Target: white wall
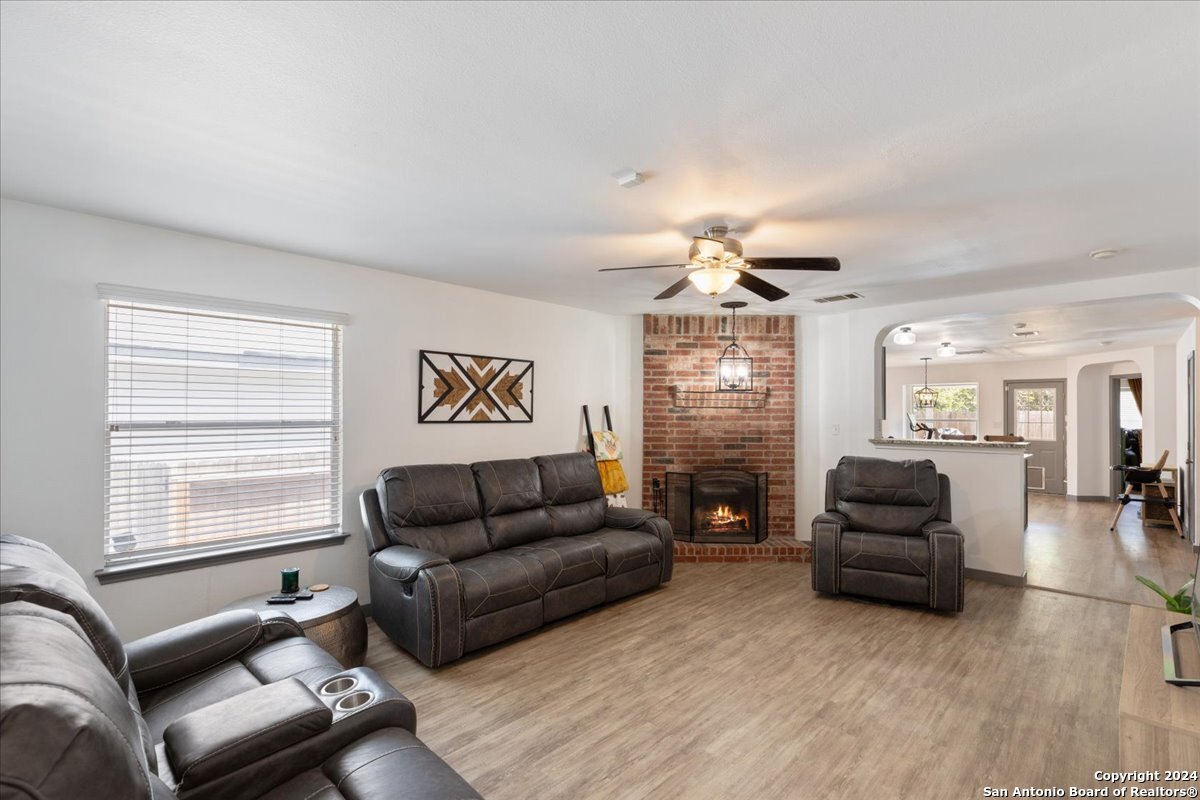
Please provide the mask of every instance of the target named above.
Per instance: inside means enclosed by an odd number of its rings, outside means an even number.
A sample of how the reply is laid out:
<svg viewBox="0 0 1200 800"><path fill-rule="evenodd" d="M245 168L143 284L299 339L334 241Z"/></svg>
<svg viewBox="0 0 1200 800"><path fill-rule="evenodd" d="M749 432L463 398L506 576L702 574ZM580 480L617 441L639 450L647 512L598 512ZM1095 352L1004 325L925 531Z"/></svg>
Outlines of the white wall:
<svg viewBox="0 0 1200 800"><path fill-rule="evenodd" d="M136 636L210 612L241 596L273 588L281 566L300 566L303 581L349 584L366 600L366 559L356 498L383 467L400 464L478 460L568 451L579 445L581 403L611 404L617 426L630 424L631 359L629 318L594 313L286 253L4 200L0 217L0 528L46 541L87 577L102 565L103 309L95 284L104 282L346 312L352 317L344 335L344 528L353 537L344 545L91 588L126 637ZM416 424L417 351L422 348L526 358L535 360L535 419L531 424L421 425ZM631 477L639 476L640 447L628 447Z"/></svg>
<svg viewBox="0 0 1200 800"><path fill-rule="evenodd" d="M929 380L931 384L944 383L977 383L979 388L979 436L1005 434L1004 425L1005 405L1004 382L1010 380L1066 379L1066 359L1021 360L973 363L952 358L932 360L929 367ZM887 368L887 416L883 423L882 435L898 438L913 438L905 419L905 387L922 386L924 381L924 368L919 366L895 366ZM898 348L888 347L888 359L890 363L911 361L918 356L905 354Z"/></svg>

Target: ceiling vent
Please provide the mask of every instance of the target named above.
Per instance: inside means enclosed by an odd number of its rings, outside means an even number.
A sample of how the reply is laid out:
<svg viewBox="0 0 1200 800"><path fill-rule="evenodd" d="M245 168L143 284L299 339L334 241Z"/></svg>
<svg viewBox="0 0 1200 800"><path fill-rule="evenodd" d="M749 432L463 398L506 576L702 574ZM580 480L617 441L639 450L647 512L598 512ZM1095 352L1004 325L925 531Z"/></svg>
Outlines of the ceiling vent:
<svg viewBox="0 0 1200 800"><path fill-rule="evenodd" d="M956 351L958 356L986 354L988 350L982 349L976 349L966 350L960 349Z"/></svg>
<svg viewBox="0 0 1200 800"><path fill-rule="evenodd" d="M812 299L814 303L826 303L837 302L856 299L860 299L864 296L859 293L855 292L835 295Z"/></svg>

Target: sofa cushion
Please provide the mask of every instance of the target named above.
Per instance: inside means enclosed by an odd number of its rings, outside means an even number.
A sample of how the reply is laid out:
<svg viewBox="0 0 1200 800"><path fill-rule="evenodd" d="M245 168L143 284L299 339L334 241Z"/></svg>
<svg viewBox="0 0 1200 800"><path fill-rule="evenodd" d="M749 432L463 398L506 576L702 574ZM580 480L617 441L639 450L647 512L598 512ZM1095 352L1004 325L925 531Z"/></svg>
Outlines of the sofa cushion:
<svg viewBox="0 0 1200 800"><path fill-rule="evenodd" d="M376 483L379 501L388 536L396 543L438 553L453 561L472 557L490 550L474 476L468 466L455 464L392 467L381 472Z"/></svg>
<svg viewBox="0 0 1200 800"><path fill-rule="evenodd" d="M459 573L463 592L465 616L470 619L488 614L540 598L545 593L546 579L540 560L532 555L518 551L504 550L461 561L454 564Z"/></svg>
<svg viewBox="0 0 1200 800"><path fill-rule="evenodd" d="M844 531L840 546L840 566L855 569L923 576L928 574L930 556L928 540L922 536L904 536L856 531Z"/></svg>
<svg viewBox="0 0 1200 800"><path fill-rule="evenodd" d="M542 486L543 496L553 535L558 536L570 536L595 531L604 526L604 514L607 507L595 459L589 453L579 452L537 457L533 460L537 464Z"/></svg>
<svg viewBox="0 0 1200 800"><path fill-rule="evenodd" d="M606 574L606 552L599 540L582 537L553 537L530 545L514 548L511 552L532 556L540 562L545 575L547 592L573 585Z"/></svg>
<svg viewBox="0 0 1200 800"><path fill-rule="evenodd" d="M551 537L550 523L543 503L541 482L536 464L530 459L511 459L475 463L471 467L479 489L487 532L492 549L499 550Z"/></svg>
<svg viewBox="0 0 1200 800"><path fill-rule="evenodd" d="M630 571L651 565L658 565L662 563L664 548L662 540L652 534L634 530L623 530L608 528L604 528L577 538L596 542L604 549L606 558L606 575L610 578Z"/></svg>
<svg viewBox="0 0 1200 800"><path fill-rule="evenodd" d="M920 536L922 525L936 516L939 500L939 479L933 461L893 461L875 458L846 456L840 460L835 473L835 509L847 517L850 530Z"/></svg>

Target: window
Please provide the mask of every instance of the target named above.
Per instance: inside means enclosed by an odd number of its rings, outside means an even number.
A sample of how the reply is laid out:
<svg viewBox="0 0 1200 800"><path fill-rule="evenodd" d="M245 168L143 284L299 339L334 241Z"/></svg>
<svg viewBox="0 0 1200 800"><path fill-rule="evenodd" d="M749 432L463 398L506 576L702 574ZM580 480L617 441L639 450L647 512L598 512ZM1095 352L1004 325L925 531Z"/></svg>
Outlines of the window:
<svg viewBox="0 0 1200 800"><path fill-rule="evenodd" d="M1057 401L1057 391L1052 388L1037 388L1033 389L1014 389L1013 408L1015 413L1014 433L1031 441L1055 441L1057 437L1056 407Z"/></svg>
<svg viewBox="0 0 1200 800"><path fill-rule="evenodd" d="M187 297L148 302L116 287L100 287L107 300L104 551L108 568L183 554L210 554L248 545L290 542L340 532L341 326L338 322L284 317L275 309L220 311L220 301L187 306Z"/></svg>
<svg viewBox="0 0 1200 800"><path fill-rule="evenodd" d="M1121 429L1132 429L1141 430L1143 426L1142 415L1134 398L1133 394L1126 381L1122 379L1119 395L1119 403L1120 425Z"/></svg>
<svg viewBox="0 0 1200 800"><path fill-rule="evenodd" d="M913 394L923 386L910 386L909 401L914 419L945 433L958 433L978 436L978 384L929 384L930 388L937 392L937 401L932 408L918 408Z"/></svg>

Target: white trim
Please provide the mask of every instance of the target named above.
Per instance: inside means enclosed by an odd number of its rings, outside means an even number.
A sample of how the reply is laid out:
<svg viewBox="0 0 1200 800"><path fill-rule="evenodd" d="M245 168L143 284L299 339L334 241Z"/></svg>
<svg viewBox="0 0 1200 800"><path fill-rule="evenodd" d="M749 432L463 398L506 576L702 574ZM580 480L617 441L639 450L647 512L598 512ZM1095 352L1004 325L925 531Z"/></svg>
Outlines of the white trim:
<svg viewBox="0 0 1200 800"><path fill-rule="evenodd" d="M344 325L349 324L350 318L348 314L323 310L302 308L265 303L111 284L99 283L97 287L99 299L142 303L273 318Z"/></svg>

